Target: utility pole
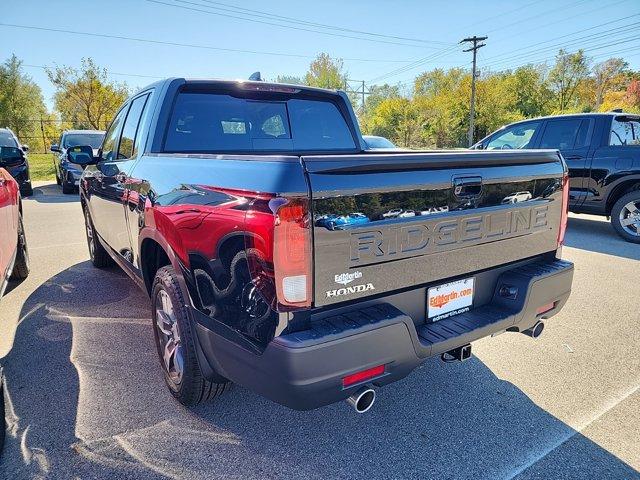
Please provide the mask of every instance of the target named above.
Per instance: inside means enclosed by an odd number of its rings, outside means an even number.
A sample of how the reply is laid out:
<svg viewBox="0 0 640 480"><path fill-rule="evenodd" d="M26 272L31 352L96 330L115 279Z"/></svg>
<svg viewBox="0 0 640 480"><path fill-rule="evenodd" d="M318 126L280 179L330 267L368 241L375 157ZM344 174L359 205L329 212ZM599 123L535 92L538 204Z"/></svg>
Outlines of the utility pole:
<svg viewBox="0 0 640 480"><path fill-rule="evenodd" d="M345 79L344 84L344 88L345 92L361 96L361 107L363 114L365 110L365 96L371 93L366 89L366 85L364 80ZM355 88L350 88L352 83L360 84Z"/></svg>
<svg viewBox="0 0 640 480"><path fill-rule="evenodd" d="M488 38L487 36L481 37L474 36L463 39L459 43L461 44L466 42L473 43L473 46L467 49L463 50L463 52L473 52L472 82L471 87L470 116L469 120L468 143L470 148L473 144L475 107L475 85L477 73L476 72L476 58L477 50L486 45L485 43L480 43Z"/></svg>

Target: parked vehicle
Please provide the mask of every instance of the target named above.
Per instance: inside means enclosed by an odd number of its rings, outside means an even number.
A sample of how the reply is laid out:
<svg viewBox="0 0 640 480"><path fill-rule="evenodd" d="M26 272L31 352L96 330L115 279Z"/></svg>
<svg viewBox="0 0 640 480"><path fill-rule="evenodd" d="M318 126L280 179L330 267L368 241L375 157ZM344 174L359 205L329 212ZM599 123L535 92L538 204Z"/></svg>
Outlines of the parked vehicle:
<svg viewBox="0 0 640 480"><path fill-rule="evenodd" d="M332 230L339 228L343 228L349 226L357 225L361 225L369 222L370 221L368 217L361 213L355 212L347 215L333 216L324 222L324 226L329 229ZM316 221L316 227L318 224Z"/></svg>
<svg viewBox="0 0 640 480"><path fill-rule="evenodd" d="M0 300L4 293L9 279L22 280L28 276L29 270L29 261L26 239L22 221L22 208L18 184L15 180L4 168L0 168ZM0 158L12 157L16 153L8 151L13 147L1 147L0 152Z"/></svg>
<svg viewBox="0 0 640 480"><path fill-rule="evenodd" d="M90 146L69 149L69 161L86 166L79 188L91 261L98 268L115 261L149 294L156 345L167 386L176 399L189 406L222 393L229 381L239 383L274 401L296 409L311 409L347 398L359 413L368 410L376 397L371 385L382 386L403 378L431 355L460 360L470 357L470 342L504 330L538 337L546 320L560 311L570 294L574 266L559 257L567 220L568 178L563 160L556 151L498 152L367 152L346 93L313 88L256 82L189 80L177 78L154 83L129 99L115 116L96 158ZM376 221L330 230L318 224L318 214L344 216L352 212L390 211L397 204L439 206L440 214ZM533 198L513 205L499 205L506 195L527 189ZM447 202L451 213L442 210L442 198Z"/></svg>
<svg viewBox="0 0 640 480"><path fill-rule="evenodd" d="M0 166L9 172L18 183L22 197L27 197L33 195L33 190L31 181L29 165L27 157L27 153L29 149L28 145L21 144L17 136L8 128L0 128L0 148L7 147L14 150L6 150L14 153L10 156L5 155L1 161Z"/></svg>
<svg viewBox="0 0 640 480"><path fill-rule="evenodd" d="M640 243L640 116L617 112L552 116L519 122L501 128L476 144L471 149L559 149L569 167L570 183L570 196L569 209L573 212L607 216L617 233L628 242Z"/></svg>
<svg viewBox="0 0 640 480"><path fill-rule="evenodd" d="M399 208L393 208L381 214L382 219L383 218L396 218L400 216L403 212L403 209Z"/></svg>
<svg viewBox="0 0 640 480"><path fill-rule="evenodd" d="M386 150L393 149L398 150L398 147L385 137L369 135L365 135L362 137L365 143L365 149L370 150Z"/></svg>
<svg viewBox="0 0 640 480"><path fill-rule="evenodd" d="M0 303L5 292L9 279L22 280L28 276L29 272L28 250L22 220L22 208L20 198L19 185L8 171L0 166ZM0 364L0 456L4 444L6 427L5 422L4 393L4 382L2 368ZM19 148L2 146L0 150L0 161L4 158L13 158L16 153L10 150Z"/></svg>
<svg viewBox="0 0 640 480"><path fill-rule="evenodd" d="M531 192L527 191L523 192L517 192L513 194L509 195L502 200L502 204L516 203L529 200L533 197L532 196Z"/></svg>
<svg viewBox="0 0 640 480"><path fill-rule="evenodd" d="M64 194L70 194L75 192L80 180L83 170L81 166L68 161L66 153L69 148L78 146L87 145L92 147L94 152L94 156L96 156L104 138L104 131L94 130L65 130L61 135L59 143L51 145L50 151L56 154L54 158L54 165L57 184L61 186Z"/></svg>

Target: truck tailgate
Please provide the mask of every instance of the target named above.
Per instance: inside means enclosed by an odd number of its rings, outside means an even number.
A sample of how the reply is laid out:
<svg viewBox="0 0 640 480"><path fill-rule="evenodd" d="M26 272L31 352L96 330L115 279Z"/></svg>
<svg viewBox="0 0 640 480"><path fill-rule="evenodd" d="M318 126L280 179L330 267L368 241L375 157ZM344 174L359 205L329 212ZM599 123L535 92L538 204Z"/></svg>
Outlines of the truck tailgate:
<svg viewBox="0 0 640 480"><path fill-rule="evenodd" d="M314 304L321 306L464 276L478 271L556 250L562 210L562 181L565 165L557 151L502 151L476 152L456 152L382 153L350 155L304 156L302 160L310 185L312 202L314 254Z"/></svg>

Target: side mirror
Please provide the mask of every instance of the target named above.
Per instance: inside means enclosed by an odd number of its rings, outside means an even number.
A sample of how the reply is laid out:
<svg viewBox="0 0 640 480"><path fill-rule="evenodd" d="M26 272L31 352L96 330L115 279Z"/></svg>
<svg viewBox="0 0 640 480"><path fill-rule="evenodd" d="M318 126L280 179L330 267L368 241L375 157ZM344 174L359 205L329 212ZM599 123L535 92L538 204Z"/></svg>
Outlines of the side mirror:
<svg viewBox="0 0 640 480"><path fill-rule="evenodd" d="M29 151L29 146L25 144L23 144L22 147L23 152L25 152L25 153Z"/></svg>
<svg viewBox="0 0 640 480"><path fill-rule="evenodd" d="M92 147L87 145L88 146L78 146L70 147L67 151L66 157L69 162L84 166L97 163L95 158L93 156L93 151Z"/></svg>
<svg viewBox="0 0 640 480"><path fill-rule="evenodd" d="M61 149L59 145L57 144L52 144L50 147L50 151L56 153L60 153L61 151Z"/></svg>
<svg viewBox="0 0 640 480"><path fill-rule="evenodd" d="M13 147L0 147L0 165L6 165L15 164L24 161L24 153L21 148Z"/></svg>

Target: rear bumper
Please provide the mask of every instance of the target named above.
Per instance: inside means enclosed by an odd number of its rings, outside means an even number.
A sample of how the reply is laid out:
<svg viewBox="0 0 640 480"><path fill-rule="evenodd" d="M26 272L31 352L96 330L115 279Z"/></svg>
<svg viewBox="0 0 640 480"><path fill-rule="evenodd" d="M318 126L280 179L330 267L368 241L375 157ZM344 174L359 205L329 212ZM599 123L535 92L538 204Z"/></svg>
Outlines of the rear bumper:
<svg viewBox="0 0 640 480"><path fill-rule="evenodd" d="M440 354L487 336L505 331L522 331L530 328L542 318L549 318L559 312L570 295L574 264L560 260L549 262L535 262L502 271L497 278L490 301L468 312L433 323L416 321L402 309L382 299L365 306L357 303L334 314L313 322L310 329L277 337L259 354L248 352L223 336L208 329L199 321L194 322L200 345L199 358L205 375L215 370L236 383L241 384L274 401L292 408L302 410L312 409L345 399L362 384L342 388L342 378L353 373L384 364L386 373L370 382L378 387L403 378L427 358ZM504 286L515 288L517 293L508 297L501 295ZM537 308L553 303L553 308L541 315L536 314ZM194 310L194 316L203 315Z"/></svg>

